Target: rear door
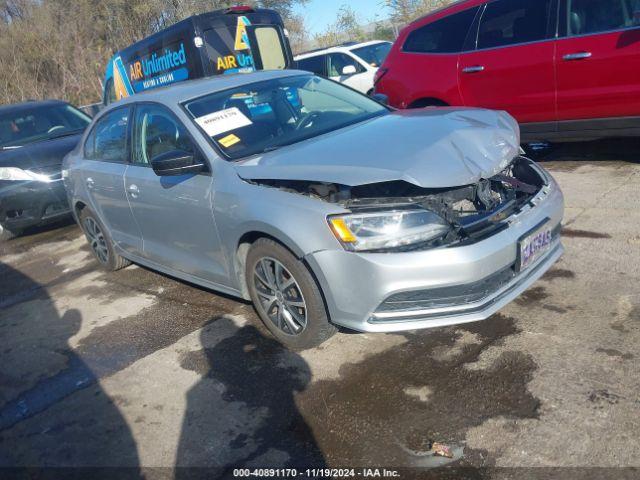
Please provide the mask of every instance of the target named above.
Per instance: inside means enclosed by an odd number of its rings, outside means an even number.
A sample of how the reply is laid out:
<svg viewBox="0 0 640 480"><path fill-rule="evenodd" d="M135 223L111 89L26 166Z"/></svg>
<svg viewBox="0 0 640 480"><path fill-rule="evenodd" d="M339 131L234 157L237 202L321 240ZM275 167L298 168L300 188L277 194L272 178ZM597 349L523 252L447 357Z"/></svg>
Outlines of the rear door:
<svg viewBox="0 0 640 480"><path fill-rule="evenodd" d="M561 32L567 35L557 41L558 113L560 120L634 116L640 115L640 2L633 0L562 0Z"/></svg>
<svg viewBox="0 0 640 480"><path fill-rule="evenodd" d="M557 4L555 0L495 0L486 5L479 19L475 42L476 51L461 54L459 58L459 83L464 105L506 110L520 122L553 122L556 118L554 61Z"/></svg>
<svg viewBox="0 0 640 480"><path fill-rule="evenodd" d="M317 55L297 60L296 64L296 68L302 70L308 71L315 74L323 77L327 77L327 55L323 54L321 55Z"/></svg>
<svg viewBox="0 0 640 480"><path fill-rule="evenodd" d="M180 150L202 156L183 124L166 108L155 104L143 103L136 106L132 148L132 162L127 170L124 183L133 214L141 229L143 240L143 256L160 265L216 283L227 283L226 267L212 213L213 192L213 179L211 173L205 173L174 176L157 176L151 167L151 161L155 156L175 150Z"/></svg>
<svg viewBox="0 0 640 480"><path fill-rule="evenodd" d="M108 229L113 241L127 252L140 253L142 246L140 231L131 212L124 187L124 175L127 168L129 153L129 139L130 107L121 107L108 113L98 120L87 138L84 148L84 156L86 160L83 165L84 179L88 193L92 201L91 207L97 214Z"/></svg>
<svg viewBox="0 0 640 480"><path fill-rule="evenodd" d="M205 29L202 35L204 46L205 69L210 75L238 73L247 73L257 70L280 70L290 67L292 62L291 53L283 28L278 23L264 23L265 19L259 16L243 15L218 18L216 25ZM252 18L259 23L252 23Z"/></svg>

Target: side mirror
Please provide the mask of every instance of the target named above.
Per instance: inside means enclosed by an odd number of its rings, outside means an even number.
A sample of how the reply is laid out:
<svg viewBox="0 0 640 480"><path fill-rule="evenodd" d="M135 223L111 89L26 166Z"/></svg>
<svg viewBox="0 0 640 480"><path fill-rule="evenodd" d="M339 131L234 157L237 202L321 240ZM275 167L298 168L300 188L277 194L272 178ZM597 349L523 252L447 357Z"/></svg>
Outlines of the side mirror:
<svg viewBox="0 0 640 480"><path fill-rule="evenodd" d="M345 76L349 76L357 73L356 67L353 65L346 65L342 70L342 75Z"/></svg>
<svg viewBox="0 0 640 480"><path fill-rule="evenodd" d="M151 165L157 176L173 176L198 173L204 170L204 164L197 160L193 153L180 150L173 150L156 156L151 159Z"/></svg>
<svg viewBox="0 0 640 480"><path fill-rule="evenodd" d="M380 93L375 93L371 95L372 99L382 104L387 105L388 105L389 101L389 99L387 95Z"/></svg>

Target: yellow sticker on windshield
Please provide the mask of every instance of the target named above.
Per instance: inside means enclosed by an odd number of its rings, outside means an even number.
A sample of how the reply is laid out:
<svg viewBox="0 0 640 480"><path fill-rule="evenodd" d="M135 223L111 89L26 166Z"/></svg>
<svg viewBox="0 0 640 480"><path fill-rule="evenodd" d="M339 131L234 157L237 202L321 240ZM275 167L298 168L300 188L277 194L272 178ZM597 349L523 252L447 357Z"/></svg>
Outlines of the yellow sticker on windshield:
<svg viewBox="0 0 640 480"><path fill-rule="evenodd" d="M218 139L218 143L219 143L226 148L228 148L237 143L240 142L240 138L233 134L231 134L226 136L219 140Z"/></svg>

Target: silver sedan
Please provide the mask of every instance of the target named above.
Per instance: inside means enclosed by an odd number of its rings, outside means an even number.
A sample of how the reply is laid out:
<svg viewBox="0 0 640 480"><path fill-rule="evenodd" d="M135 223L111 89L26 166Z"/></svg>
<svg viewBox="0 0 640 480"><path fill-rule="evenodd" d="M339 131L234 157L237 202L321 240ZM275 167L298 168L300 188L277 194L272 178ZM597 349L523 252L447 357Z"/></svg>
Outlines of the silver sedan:
<svg viewBox="0 0 640 480"><path fill-rule="evenodd" d="M341 326L360 331L387 332L442 326L485 319L523 292L562 255L560 236L564 200L556 182L542 168L519 154L519 131L515 120L503 111L445 108L397 111L338 84L300 71L254 73L193 81L132 96L105 109L88 128L78 147L65 158L63 174L70 202L98 261L112 271L134 262L196 284L252 301L261 319L277 339L292 348L307 348L325 341Z"/></svg>

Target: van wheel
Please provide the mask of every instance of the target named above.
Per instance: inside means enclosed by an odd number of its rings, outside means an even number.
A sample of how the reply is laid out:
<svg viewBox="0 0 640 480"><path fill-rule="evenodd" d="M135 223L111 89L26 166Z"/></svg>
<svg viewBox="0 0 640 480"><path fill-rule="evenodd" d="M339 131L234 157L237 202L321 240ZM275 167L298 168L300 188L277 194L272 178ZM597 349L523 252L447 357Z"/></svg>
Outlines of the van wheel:
<svg viewBox="0 0 640 480"><path fill-rule="evenodd" d="M131 264L130 261L115 253L112 240L107 231L96 215L91 212L88 208L84 208L80 213L79 218L81 226L84 232L93 254L104 269L114 271L121 269Z"/></svg>
<svg viewBox="0 0 640 480"><path fill-rule="evenodd" d="M6 241L16 237L17 236L21 233L19 230L10 230L5 227L1 224L0 225L0 241Z"/></svg>
<svg viewBox="0 0 640 480"><path fill-rule="evenodd" d="M300 350L317 346L332 336L338 330L329 321L322 295L315 280L305 265L288 250L280 244L270 239L260 238L252 245L247 256L245 276L251 299L258 314L265 325L278 341L291 349Z"/></svg>

